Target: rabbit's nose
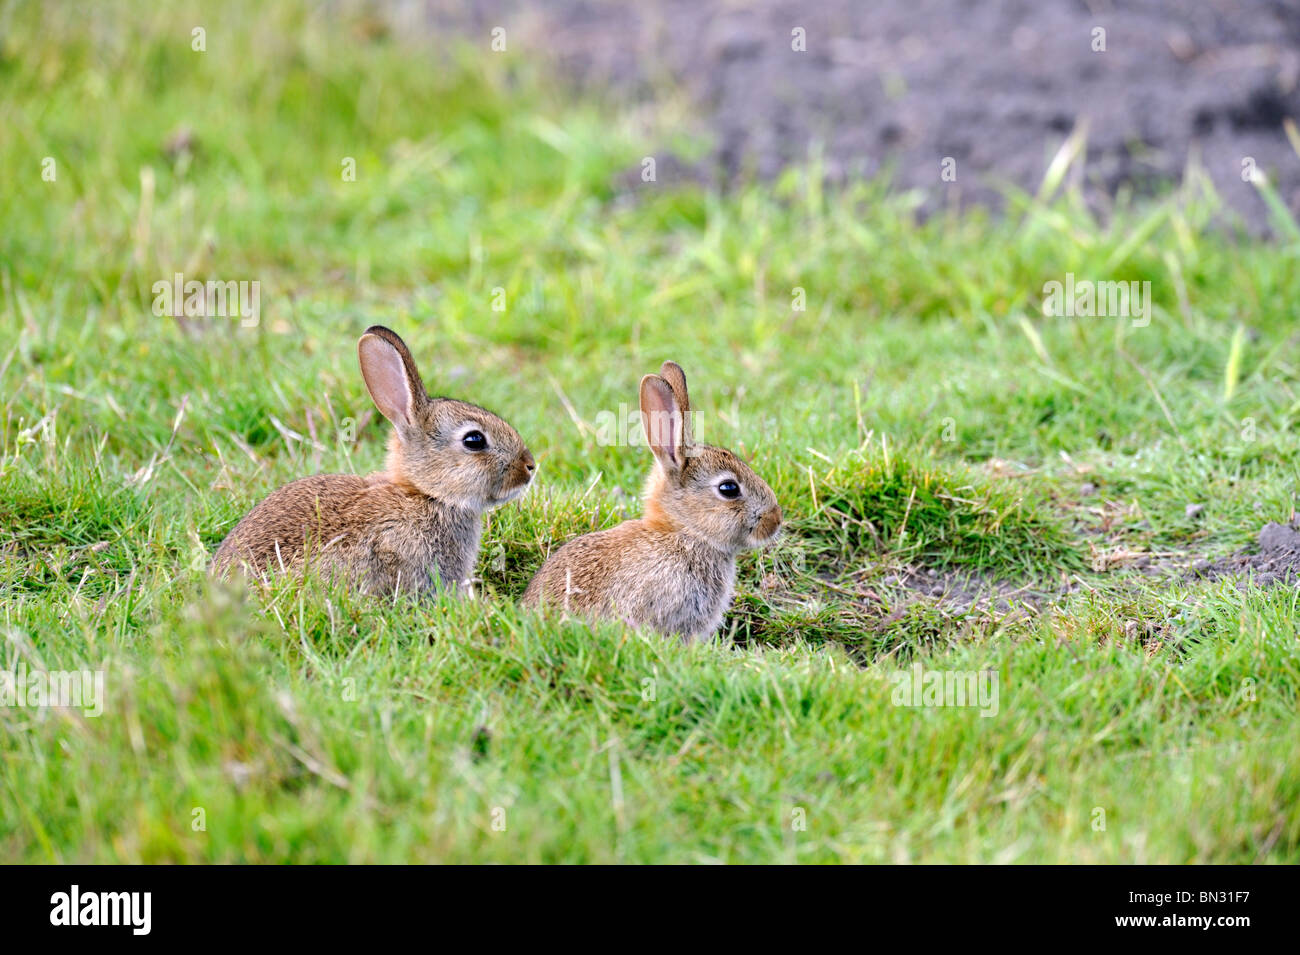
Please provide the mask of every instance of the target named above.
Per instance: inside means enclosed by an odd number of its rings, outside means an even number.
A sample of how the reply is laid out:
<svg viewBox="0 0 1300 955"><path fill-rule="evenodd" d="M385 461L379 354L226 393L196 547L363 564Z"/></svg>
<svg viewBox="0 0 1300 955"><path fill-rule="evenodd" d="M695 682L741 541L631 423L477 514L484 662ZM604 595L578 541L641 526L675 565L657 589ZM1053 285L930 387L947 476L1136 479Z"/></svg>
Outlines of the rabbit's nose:
<svg viewBox="0 0 1300 955"><path fill-rule="evenodd" d="M533 472L536 468L535 460L529 451L525 448L521 460L528 472Z"/></svg>
<svg viewBox="0 0 1300 955"><path fill-rule="evenodd" d="M779 505L774 505L761 518L756 529L758 536L764 540L770 539L776 532L780 526L783 516Z"/></svg>

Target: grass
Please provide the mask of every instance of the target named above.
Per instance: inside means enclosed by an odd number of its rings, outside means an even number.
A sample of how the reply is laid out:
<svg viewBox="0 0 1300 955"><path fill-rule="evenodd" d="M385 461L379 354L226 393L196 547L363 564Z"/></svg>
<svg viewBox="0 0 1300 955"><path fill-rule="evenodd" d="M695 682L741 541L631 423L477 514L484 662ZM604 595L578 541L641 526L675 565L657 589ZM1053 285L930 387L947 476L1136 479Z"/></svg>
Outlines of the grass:
<svg viewBox="0 0 1300 955"><path fill-rule="evenodd" d="M1179 567L1247 545L1261 524L1293 513L1298 476L1294 303L1300 299L1300 246L1288 235L1268 244L1218 224L1220 201L1196 173L1158 202L1092 215L1073 192L1011 195L1008 216L914 216L914 199L873 183L824 192L816 162L721 196L684 183L619 184L664 142L701 155L707 144L610 104L564 96L526 52L491 55L484 44L430 51L354 8L104 4L8 6L0 32L0 166L12 187L0 192L0 496L3 665L106 671L105 713L0 707L0 859L42 862L707 861L1298 862L1296 591L1184 581ZM357 334L378 321L406 336L432 388L490 406L515 424L540 459L538 487L488 521L478 602L367 601L314 580L250 590L207 580L206 558L237 519L277 485L309 473L378 468L386 435L354 366ZM743 561L736 603L717 644L689 647L622 627L540 619L515 604L530 574L559 542L634 514L648 455L604 426L633 411L638 377L671 355L691 374L701 438L741 450L774 488L791 521L782 543ZM262 282L261 322L156 317L151 286L180 270L189 278ZM1092 281L1150 281L1152 321L1043 315L1043 285L1071 273ZM996 673L999 712L893 705L893 674L918 661L927 670ZM1039 598L1000 609L953 604L900 583L908 573L1033 589ZM1114 554L1153 555L1165 572L1143 575ZM194 26L206 27L206 52L190 48Z"/></svg>

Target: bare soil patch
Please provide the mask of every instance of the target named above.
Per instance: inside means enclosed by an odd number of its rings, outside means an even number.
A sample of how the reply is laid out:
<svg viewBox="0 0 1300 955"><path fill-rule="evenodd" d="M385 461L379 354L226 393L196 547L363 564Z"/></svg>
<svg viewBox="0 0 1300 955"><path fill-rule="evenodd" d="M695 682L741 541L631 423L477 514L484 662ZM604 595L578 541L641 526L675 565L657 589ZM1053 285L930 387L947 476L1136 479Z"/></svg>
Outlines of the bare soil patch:
<svg viewBox="0 0 1300 955"><path fill-rule="evenodd" d="M1198 157L1222 198L1259 230L1267 220L1264 204L1242 174L1245 159L1269 174L1292 212L1300 214L1300 160L1284 133L1283 120L1300 118L1300 4L1287 0L1010 0L974 4L961 0L824 0L815 3L784 0L643 0L637 3L594 3L587 0L425 0L426 33L467 38L488 50L492 28L505 28L511 49L581 88L634 103L659 101L671 90L686 91L696 127L712 136L716 145L705 164L682 164L665 155L665 143L646 142L646 153L659 159L657 183L699 177L727 184L751 175L770 179L819 148L830 180L870 177L890 167L896 186L917 190L926 208L1000 203L1000 183L1036 191L1053 154L1078 122L1088 122L1087 161L1081 184L1093 207L1104 208L1121 187L1144 193L1182 177L1190 155ZM955 160L956 182L940 179L944 158ZM795 30L801 30L805 49L796 51ZM1105 49L1099 51L1096 30L1105 30ZM641 188L638 166L626 179Z"/></svg>
<svg viewBox="0 0 1300 955"><path fill-rule="evenodd" d="M1268 522L1259 531L1256 548L1244 551L1213 561L1206 560L1193 565L1189 573L1192 578L1216 580L1229 577L1238 578L1240 587L1280 585L1293 586L1300 584L1300 519L1293 517L1287 524Z"/></svg>

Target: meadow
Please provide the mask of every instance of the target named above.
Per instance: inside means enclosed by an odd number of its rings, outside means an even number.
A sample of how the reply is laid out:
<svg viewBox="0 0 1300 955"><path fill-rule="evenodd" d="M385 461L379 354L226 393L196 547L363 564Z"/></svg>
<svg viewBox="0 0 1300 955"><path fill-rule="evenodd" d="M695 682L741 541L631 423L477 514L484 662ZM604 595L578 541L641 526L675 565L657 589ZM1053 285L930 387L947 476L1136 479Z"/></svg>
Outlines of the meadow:
<svg viewBox="0 0 1300 955"><path fill-rule="evenodd" d="M0 35L0 615L2 667L104 672L104 713L0 706L0 860L11 862L873 862L1292 863L1300 861L1297 588L1197 576L1191 568L1252 546L1261 525L1293 516L1298 475L1300 230L1273 194L1272 240L1232 220L1196 166L1165 192L1088 209L1071 180L1088 172L1083 149L1043 155L1044 185L1035 196L1008 190L1004 213L917 214L919 197L878 182L826 187L816 152L779 179L719 192L674 174L663 153L705 158L709 139L679 102L653 111L573 96L526 49L432 48L350 8L236 4L8 5ZM407 339L431 389L489 407L514 424L539 460L535 487L488 519L475 601L364 598L318 581L213 582L206 564L233 523L274 488L301 475L381 468L387 433L356 368L356 338L377 322ZM516 603L545 554L572 536L635 516L651 456L636 440L636 382L670 356L689 373L700 438L738 450L773 487L789 520L779 544L742 560L737 599L717 641L689 646L622 626L534 616ZM260 283L259 319L157 315L155 283L174 277ZM1067 279L1149 283L1150 318L1043 314L1044 285ZM992 674L998 709L895 705L895 674L919 663L925 671ZM643 158L659 155L658 178L642 182Z"/></svg>

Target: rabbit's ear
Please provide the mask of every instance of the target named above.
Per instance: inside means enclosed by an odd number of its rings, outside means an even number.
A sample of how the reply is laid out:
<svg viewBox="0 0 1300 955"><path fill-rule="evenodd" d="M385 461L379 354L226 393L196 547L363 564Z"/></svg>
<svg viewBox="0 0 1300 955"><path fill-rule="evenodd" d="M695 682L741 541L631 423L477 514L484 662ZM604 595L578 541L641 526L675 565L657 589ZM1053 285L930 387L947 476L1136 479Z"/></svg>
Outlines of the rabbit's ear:
<svg viewBox="0 0 1300 955"><path fill-rule="evenodd" d="M669 474L678 473L685 465L684 440L684 419L671 385L662 377L655 375L645 375L640 384L640 407L643 424L649 445L656 458Z"/></svg>
<svg viewBox="0 0 1300 955"><path fill-rule="evenodd" d="M371 326L358 342L358 356L364 380L374 402L384 416L397 427L404 428L411 426L418 405L428 399L413 358L402 339L384 326Z"/></svg>
<svg viewBox="0 0 1300 955"><path fill-rule="evenodd" d="M683 445L689 448L693 442L691 410L685 374L681 366L669 360L664 362L661 368L660 375L670 386L677 406L681 413L683 425Z"/></svg>

